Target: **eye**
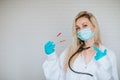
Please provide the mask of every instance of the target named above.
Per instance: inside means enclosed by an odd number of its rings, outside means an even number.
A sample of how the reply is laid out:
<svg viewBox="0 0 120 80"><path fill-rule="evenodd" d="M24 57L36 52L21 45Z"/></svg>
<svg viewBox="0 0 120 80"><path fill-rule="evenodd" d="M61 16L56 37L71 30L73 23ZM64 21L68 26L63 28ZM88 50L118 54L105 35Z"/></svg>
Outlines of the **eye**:
<svg viewBox="0 0 120 80"><path fill-rule="evenodd" d="M89 25L83 25L83 28L85 28Z"/></svg>

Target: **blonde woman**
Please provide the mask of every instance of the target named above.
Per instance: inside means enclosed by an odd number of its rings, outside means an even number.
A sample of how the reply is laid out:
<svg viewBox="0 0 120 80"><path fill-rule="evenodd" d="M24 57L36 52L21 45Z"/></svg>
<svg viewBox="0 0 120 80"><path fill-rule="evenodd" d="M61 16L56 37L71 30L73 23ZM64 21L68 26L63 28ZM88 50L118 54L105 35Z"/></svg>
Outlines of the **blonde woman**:
<svg viewBox="0 0 120 80"><path fill-rule="evenodd" d="M55 50L55 46L54 42L49 41L45 44L44 48L47 55L48 56L46 60L43 65L44 75L45 73L46 80L118 80L118 75L117 71L116 58L114 52L102 45L100 37L99 29L97 21L93 14L89 12L85 11L81 11L81 12L77 14L74 20L73 29L73 41L71 45L66 49L63 52L60 57L57 57Z"/></svg>

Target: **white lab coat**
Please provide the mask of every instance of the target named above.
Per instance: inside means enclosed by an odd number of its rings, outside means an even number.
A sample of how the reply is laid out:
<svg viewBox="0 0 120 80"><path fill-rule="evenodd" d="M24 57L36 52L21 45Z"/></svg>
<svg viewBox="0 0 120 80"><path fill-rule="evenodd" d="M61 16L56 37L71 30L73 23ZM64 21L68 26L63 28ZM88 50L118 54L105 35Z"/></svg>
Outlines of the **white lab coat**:
<svg viewBox="0 0 120 80"><path fill-rule="evenodd" d="M56 53L55 52L52 54L48 55L48 56L44 63L43 64L43 69L46 79L47 80L118 80L118 75L117 71L116 58L114 53L109 49L101 45L100 48L100 50L104 51L104 49L107 49L107 55L102 58L101 59L97 61L96 61L93 56L93 58L87 65L85 64L83 55L81 54L77 57L72 67L75 70L80 72L84 72L89 73L93 75L93 77L89 76L90 75L77 74L73 72L68 68L66 73L65 71L64 73L64 60L67 53L67 50L69 49L65 49L65 51L59 56L61 57L57 57Z"/></svg>

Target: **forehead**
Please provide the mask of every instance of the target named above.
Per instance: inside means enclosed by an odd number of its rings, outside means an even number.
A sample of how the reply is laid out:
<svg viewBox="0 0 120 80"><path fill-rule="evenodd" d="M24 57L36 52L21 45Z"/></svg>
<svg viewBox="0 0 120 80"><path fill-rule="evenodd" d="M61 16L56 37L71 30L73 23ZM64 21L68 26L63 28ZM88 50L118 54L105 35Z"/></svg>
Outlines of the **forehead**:
<svg viewBox="0 0 120 80"><path fill-rule="evenodd" d="M77 25L85 23L89 23L91 22L87 19L89 18L84 17L80 17L82 18L77 19L76 24Z"/></svg>

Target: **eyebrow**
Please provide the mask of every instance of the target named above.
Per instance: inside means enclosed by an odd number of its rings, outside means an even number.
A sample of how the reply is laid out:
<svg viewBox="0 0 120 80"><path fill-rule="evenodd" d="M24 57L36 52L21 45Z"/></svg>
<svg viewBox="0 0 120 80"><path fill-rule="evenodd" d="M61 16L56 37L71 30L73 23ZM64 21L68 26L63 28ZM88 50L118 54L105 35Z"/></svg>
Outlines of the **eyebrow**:
<svg viewBox="0 0 120 80"><path fill-rule="evenodd" d="M88 24L87 23L87 22L83 22L82 25ZM81 26L75 25L75 27L79 27Z"/></svg>
<svg viewBox="0 0 120 80"><path fill-rule="evenodd" d="M87 22L83 22L82 25L87 24Z"/></svg>

